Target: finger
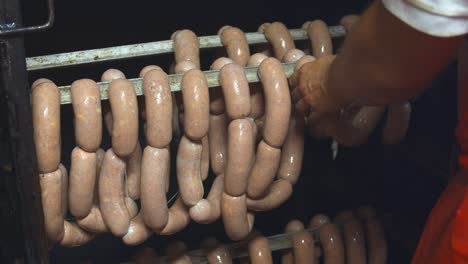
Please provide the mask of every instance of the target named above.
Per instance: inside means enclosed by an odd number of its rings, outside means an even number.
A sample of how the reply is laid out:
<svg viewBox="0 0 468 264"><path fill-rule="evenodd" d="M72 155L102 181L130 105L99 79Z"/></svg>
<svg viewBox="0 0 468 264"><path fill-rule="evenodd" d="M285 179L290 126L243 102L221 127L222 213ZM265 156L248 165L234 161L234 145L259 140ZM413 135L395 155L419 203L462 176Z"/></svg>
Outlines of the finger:
<svg viewBox="0 0 468 264"><path fill-rule="evenodd" d="M298 78L299 76L298 71L295 71L289 78L289 85L290 89L294 89L298 84Z"/></svg>
<svg viewBox="0 0 468 264"><path fill-rule="evenodd" d="M291 97L293 102L295 103L299 101L303 96L301 90L298 88L294 89L291 93Z"/></svg>
<svg viewBox="0 0 468 264"><path fill-rule="evenodd" d="M306 101L304 98L301 98L295 105L295 107L296 111L305 115L308 115L310 110L310 106Z"/></svg>

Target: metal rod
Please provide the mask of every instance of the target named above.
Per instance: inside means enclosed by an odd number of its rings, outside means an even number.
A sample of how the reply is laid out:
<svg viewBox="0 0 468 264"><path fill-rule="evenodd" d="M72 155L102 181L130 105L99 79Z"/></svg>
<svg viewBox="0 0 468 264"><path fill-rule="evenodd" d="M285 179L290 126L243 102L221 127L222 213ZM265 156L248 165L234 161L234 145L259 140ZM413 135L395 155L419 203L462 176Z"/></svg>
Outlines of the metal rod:
<svg viewBox="0 0 468 264"><path fill-rule="evenodd" d="M5 38L0 38L0 101L1 113L7 121L6 129L9 139L5 141L9 145L11 160L14 165L14 177L11 181L15 183L7 189L10 197L14 197L12 201L19 217L17 224L21 226L25 263L48 263L48 241L44 228L44 221L36 158L33 135L32 117L27 76L23 35L13 35ZM0 23L15 23L18 27L22 25L20 0L0 0Z"/></svg>
<svg viewBox="0 0 468 264"><path fill-rule="evenodd" d="M17 34L23 34L37 32L46 30L52 27L54 23L55 19L54 1L52 0L48 0L47 4L48 6L48 17L47 22L41 25L25 27L19 27L21 28L16 27L19 26L14 22L10 21L5 24L0 25L0 37Z"/></svg>
<svg viewBox="0 0 468 264"><path fill-rule="evenodd" d="M220 86L219 81L219 71L204 71L205 76L209 87L216 87ZM174 74L169 76L169 83L172 91L181 91L181 81L184 74ZM57 87L60 91L61 104L71 104L71 93L70 91L71 85ZM244 68L246 76L248 82L258 82L259 80L257 73L259 67L247 67ZM143 78L135 78L133 79L129 79L132 83L135 89L137 96L143 95ZM109 82L99 82L98 84L100 88L100 94L101 100L108 100L108 92ZM282 63L283 69L287 77L291 76L294 71L295 63Z"/></svg>
<svg viewBox="0 0 468 264"><path fill-rule="evenodd" d="M129 58L160 54L165 54L173 52L173 40L166 40L154 42L144 43L104 48L79 51L57 54L26 58L27 70L31 71L43 69L69 66L100 62ZM207 36L199 37L200 47L202 49L221 47L223 46L220 39L216 34L212 36ZM249 44L268 43L263 33L246 33L246 38ZM308 39L307 31L300 29L293 29L289 30L291 35L294 40L304 40ZM332 37L340 37L346 34L344 27L340 26L332 26L328 28Z"/></svg>

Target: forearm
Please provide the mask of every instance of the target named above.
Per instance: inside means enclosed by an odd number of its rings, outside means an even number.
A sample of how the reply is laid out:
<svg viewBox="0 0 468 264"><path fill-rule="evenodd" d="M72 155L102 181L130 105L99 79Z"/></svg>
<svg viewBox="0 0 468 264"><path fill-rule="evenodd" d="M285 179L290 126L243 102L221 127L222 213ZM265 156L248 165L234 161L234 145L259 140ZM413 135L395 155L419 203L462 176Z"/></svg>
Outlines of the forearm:
<svg viewBox="0 0 468 264"><path fill-rule="evenodd" d="M435 37L420 32L407 25L386 10L380 0L376 0L372 5L363 15L345 41L342 51L331 65L325 85L326 92L336 99L341 104L357 103L363 105L381 105L404 101L417 95L423 90L432 79L451 58L462 37L443 38Z"/></svg>

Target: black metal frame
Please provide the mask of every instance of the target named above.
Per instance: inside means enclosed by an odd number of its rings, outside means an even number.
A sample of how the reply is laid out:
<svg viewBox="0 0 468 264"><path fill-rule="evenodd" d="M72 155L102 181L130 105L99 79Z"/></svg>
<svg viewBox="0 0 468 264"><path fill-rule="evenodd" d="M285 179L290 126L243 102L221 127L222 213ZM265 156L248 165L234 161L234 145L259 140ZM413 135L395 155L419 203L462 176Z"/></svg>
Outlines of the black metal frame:
<svg viewBox="0 0 468 264"><path fill-rule="evenodd" d="M18 201L13 206L17 210L22 231L24 247L24 259L26 263L48 263L48 241L44 230L43 215L35 151L33 137L33 131L29 89L26 66L23 33L35 31L38 29L22 28L20 0L0 0L0 25L14 25L9 34L0 34L0 91L2 111L7 122L11 159L14 165L15 188L9 187L10 195L14 197L13 202ZM39 30L45 29L39 26Z"/></svg>

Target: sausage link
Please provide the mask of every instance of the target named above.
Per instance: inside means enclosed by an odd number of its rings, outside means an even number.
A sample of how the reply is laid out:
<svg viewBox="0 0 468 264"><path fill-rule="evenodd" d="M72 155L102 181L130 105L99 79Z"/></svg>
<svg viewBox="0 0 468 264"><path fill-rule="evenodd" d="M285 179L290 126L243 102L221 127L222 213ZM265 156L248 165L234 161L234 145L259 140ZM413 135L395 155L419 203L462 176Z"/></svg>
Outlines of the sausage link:
<svg viewBox="0 0 468 264"><path fill-rule="evenodd" d="M145 98L146 112L147 117L145 133L148 145L157 148L163 148L168 145L169 145L172 139L172 123L173 109L171 93L167 74L161 70L154 69L149 71L145 76L143 85Z"/></svg>
<svg viewBox="0 0 468 264"><path fill-rule="evenodd" d="M263 94L263 89L261 83L257 82L258 83L253 83L249 84L250 88L250 96L251 112L249 116L255 119L259 118L263 116L265 111L265 106ZM260 65L262 61L269 57L261 53L256 53L251 56L248 63L248 66L256 66L256 67Z"/></svg>
<svg viewBox="0 0 468 264"><path fill-rule="evenodd" d="M142 243L148 239L152 234L152 232L145 224L140 213L130 221L130 223L128 231L122 238L123 242L127 245L132 245L132 246L141 244Z"/></svg>
<svg viewBox="0 0 468 264"><path fill-rule="evenodd" d="M377 217L373 208L367 207L363 207L358 209L358 216L363 220L365 229L366 237L367 253L368 263L377 264L386 263L388 254L387 249L387 244L384 229L382 225Z"/></svg>
<svg viewBox="0 0 468 264"><path fill-rule="evenodd" d="M288 134L285 141L283 145L281 156L281 160L278 173L278 177L289 181L293 186L297 181L301 172L304 150L304 135L305 119L303 115L299 113L295 113L291 118L289 125L289 129Z"/></svg>
<svg viewBox="0 0 468 264"><path fill-rule="evenodd" d="M342 17L340 21L340 25L342 25L345 29L348 35L350 33L353 26L358 22L360 17L356 15L350 14L352 15L347 15Z"/></svg>
<svg viewBox="0 0 468 264"><path fill-rule="evenodd" d="M201 139L202 146L201 163L200 171L201 173L201 177L202 181L206 180L207 176L208 178L210 163L210 155L209 150L210 152L209 140L209 136L207 135Z"/></svg>
<svg viewBox="0 0 468 264"><path fill-rule="evenodd" d="M199 140L205 136L208 132L209 122L209 95L207 82L203 73L199 70L194 69L185 73L182 79L182 94L184 106L184 131L187 136L193 140Z"/></svg>
<svg viewBox="0 0 468 264"><path fill-rule="evenodd" d="M209 193L206 199L202 199L195 205L190 208L189 212L191 219L198 223L202 224L206 224L211 223L217 220L221 215L221 204L220 206L221 195L223 191L224 179L224 175L219 175L214 180Z"/></svg>
<svg viewBox="0 0 468 264"><path fill-rule="evenodd" d="M219 78L225 100L226 107L226 111L228 115L231 119L238 119L243 118L249 116L251 111L250 98L250 92L248 82L245 75L244 69L240 65L233 63L224 66L220 71Z"/></svg>
<svg viewBox="0 0 468 264"><path fill-rule="evenodd" d="M141 188L141 211L145 224L153 230L160 230L167 224L168 218L168 211L166 195L167 176L170 172L170 156L169 149L167 148L160 149L147 146L144 150L142 161Z"/></svg>
<svg viewBox="0 0 468 264"><path fill-rule="evenodd" d="M252 199L258 199L265 196L266 192L268 188L272 183L276 175L281 157L281 149L270 146L262 140L259 144L257 150L255 162L250 172L248 180L247 192L247 196Z"/></svg>
<svg viewBox="0 0 468 264"><path fill-rule="evenodd" d="M284 24L280 22L274 22L266 28L264 33L266 38L272 46L276 58L281 60L288 50L296 48L294 42L288 30Z"/></svg>
<svg viewBox="0 0 468 264"><path fill-rule="evenodd" d="M186 29L175 32L171 38L174 42L174 46L175 60L177 64L183 61L191 61L196 65L196 69L200 69L199 48L199 42L197 37L195 33L190 30Z"/></svg>
<svg viewBox="0 0 468 264"><path fill-rule="evenodd" d="M273 56L273 52L272 47L270 43L266 43L262 44L257 44L254 48L254 52L252 53L261 53L268 57L269 57ZM272 24L267 22L262 24L258 27L257 32L264 34L267 27L268 27Z"/></svg>
<svg viewBox="0 0 468 264"><path fill-rule="evenodd" d="M57 197L60 197L62 193L62 174L60 168L55 171L50 173L40 174L39 178L41 190L41 195L44 218L45 230L48 238L53 241L57 242L61 241L64 235L64 216L62 210L61 199L57 199Z"/></svg>
<svg viewBox="0 0 468 264"><path fill-rule="evenodd" d="M107 130L110 135L112 135L112 131L113 119L109 101L104 101L102 104L102 111L104 115L104 122ZM126 78L124 73L119 70L115 69L108 69L102 74L101 78L101 82L110 82L113 80L122 78Z"/></svg>
<svg viewBox="0 0 468 264"><path fill-rule="evenodd" d="M411 114L411 104L408 102L401 104L395 104L388 107L387 117L382 133L382 143L387 145L391 145L400 143L405 137L407 133L409 125Z"/></svg>
<svg viewBox="0 0 468 264"><path fill-rule="evenodd" d="M225 105L222 88L218 87L213 88L209 89L210 103L210 110L211 114L219 115L224 113L225 111ZM225 57L220 57L214 61L210 68L210 70L219 70L225 65L233 62L234 61L230 59Z"/></svg>
<svg viewBox="0 0 468 264"><path fill-rule="evenodd" d="M209 238L203 242L205 249L206 258L208 259L208 263L211 264L232 264L232 257L228 249L222 244L217 241L213 238Z"/></svg>
<svg viewBox="0 0 468 264"><path fill-rule="evenodd" d="M302 50L296 49L292 49L288 51L287 51L283 57L282 60L284 62L289 63L298 61L300 59L305 56L305 54Z"/></svg>
<svg viewBox="0 0 468 264"><path fill-rule="evenodd" d="M298 71L305 63L315 61L316 59L316 58L310 55L306 55L304 56L298 60L295 67L295 71Z"/></svg>
<svg viewBox="0 0 468 264"><path fill-rule="evenodd" d="M331 38L327 25L321 20L313 20L308 26L307 30L311 44L313 57L320 58L327 55L332 55L333 51L332 43Z"/></svg>
<svg viewBox="0 0 468 264"><path fill-rule="evenodd" d="M178 63L177 63L174 69L174 72L177 74L179 74L187 72L193 69L198 69L195 63L194 63L190 61L182 61Z"/></svg>
<svg viewBox="0 0 468 264"><path fill-rule="evenodd" d="M298 233L294 234L293 238L294 258L294 264L314 264L316 261L314 243L314 241L311 235L308 231L299 231Z"/></svg>
<svg viewBox="0 0 468 264"><path fill-rule="evenodd" d="M246 192L248 178L251 168L253 157L254 157L253 148L254 143L252 135L252 127L250 123L247 119L237 119L229 123L228 132L227 159L226 161L225 174L224 191L231 196L240 196Z"/></svg>
<svg viewBox="0 0 468 264"><path fill-rule="evenodd" d="M246 66L250 56L250 50L245 35L243 31L236 27L227 26L222 28L219 33L222 42L226 49L228 57L232 59L235 63L242 66Z"/></svg>
<svg viewBox="0 0 468 264"><path fill-rule="evenodd" d="M168 262L171 264L190 264L192 263L191 258L187 255L186 254L187 249L185 244L181 241L171 241L166 249L168 257Z"/></svg>
<svg viewBox="0 0 468 264"><path fill-rule="evenodd" d="M85 217L80 219L76 219L76 223L82 228L88 232L96 234L105 233L109 232L109 230L102 216L101 209L97 206L93 206L91 209L90 213Z"/></svg>
<svg viewBox="0 0 468 264"><path fill-rule="evenodd" d="M96 152L100 145L102 138L102 114L99 87L95 81L88 79L82 79L72 83L71 88L71 95L74 114L75 138L77 146L88 152Z"/></svg>
<svg viewBox="0 0 468 264"><path fill-rule="evenodd" d="M60 242L60 245L66 247L75 247L83 245L87 243L92 240L95 236L81 229L77 224L66 221L62 223L64 230L64 234L63 238Z"/></svg>
<svg viewBox="0 0 468 264"><path fill-rule="evenodd" d="M114 235L118 237L121 237L127 233L128 228L130 221L130 217L125 202L124 187L125 162L114 153L112 149L109 149L106 153L104 158L99 179L99 199L101 212L106 224Z"/></svg>
<svg viewBox="0 0 468 264"><path fill-rule="evenodd" d="M320 242L322 246L324 258L324 264L345 264L345 258L344 247L340 232L338 228L335 224L331 223L326 223L320 227L319 232Z"/></svg>
<svg viewBox="0 0 468 264"><path fill-rule="evenodd" d="M136 200L140 198L140 190L141 172L141 168L142 150L139 142L137 141L136 147L132 154L128 158L126 165L126 186L127 194L131 199Z"/></svg>
<svg viewBox="0 0 468 264"><path fill-rule="evenodd" d="M346 256L346 263L353 264L365 264L367 260L366 259L366 248L364 234L364 229L362 223L354 215L351 211L345 211L338 215L336 219L343 227L343 234L345 242Z"/></svg>
<svg viewBox="0 0 468 264"><path fill-rule="evenodd" d="M82 218L88 215L94 202L94 195L96 176L96 165L97 161L95 152L90 153L83 150L79 147L75 147L72 152L71 157L70 182L69 187L69 208L72 215L78 218Z"/></svg>
<svg viewBox="0 0 468 264"><path fill-rule="evenodd" d="M168 216L168 221L165 227L161 230L157 232L158 234L163 235L171 235L181 230L189 224L190 220L190 218L187 209L182 200L179 196L172 207L169 209Z"/></svg>
<svg viewBox="0 0 468 264"><path fill-rule="evenodd" d="M202 146L201 142L192 141L184 135L180 141L177 154L176 166L177 168L177 178L180 195L185 204L192 207L194 205L203 198L204 191L201 176L201 166Z"/></svg>
<svg viewBox="0 0 468 264"><path fill-rule="evenodd" d="M263 85L266 105L264 128L263 129L263 138L270 146L278 148L282 146L287 135L291 109L291 101L288 84L281 65L278 60L271 58L267 58L259 65L259 77Z"/></svg>
<svg viewBox="0 0 468 264"><path fill-rule="evenodd" d="M298 220L291 220L286 226L284 230L285 233L293 233L298 232L304 229L304 226L302 222ZM281 250L281 263L284 264L294 264L294 253L296 252L290 249L284 249L286 250Z"/></svg>
<svg viewBox="0 0 468 264"><path fill-rule="evenodd" d="M253 264L272 264L273 262L271 251L268 239L263 236L259 235L258 235L248 242L248 251L250 258L250 262Z"/></svg>
<svg viewBox="0 0 468 264"><path fill-rule="evenodd" d="M153 70L156 70L163 71L162 68L156 65L148 65L146 66L141 70L139 74L139 78L144 78L147 73Z"/></svg>
<svg viewBox="0 0 468 264"><path fill-rule="evenodd" d="M60 94L58 88L52 81L45 80L32 88L32 108L33 118L34 138L37 160L37 164L39 173L47 173L56 171L60 163L61 151L60 116Z"/></svg>
<svg viewBox="0 0 468 264"><path fill-rule="evenodd" d="M223 173L225 168L226 158L227 136L227 130L228 120L225 114L219 115L210 115L209 136L209 151L211 168L215 175L219 175Z"/></svg>
<svg viewBox="0 0 468 264"><path fill-rule="evenodd" d="M274 209L281 205L291 196L292 192L292 186L289 181L282 179L274 181L271 185L268 191L266 196L258 200L254 200L247 197L247 206L250 210L257 211L266 211Z"/></svg>
<svg viewBox="0 0 468 264"><path fill-rule="evenodd" d="M63 216L66 216L68 211L68 175L67 170L63 164L59 164L59 168L61 172L61 184L62 188L61 189L62 191L61 196L61 200L62 212Z"/></svg>
<svg viewBox="0 0 468 264"><path fill-rule="evenodd" d="M242 195L238 197L234 197L224 192L223 193L221 199L221 209L224 226L227 236L232 240L236 241L244 239L249 233L251 229L247 215L246 196Z"/></svg>
<svg viewBox="0 0 468 264"><path fill-rule="evenodd" d="M134 88L131 82L126 79L116 79L111 82L109 86L109 100L112 111L113 120L112 139L112 146L114 153L121 157L125 157L131 154L135 149L138 138L138 109L136 95Z"/></svg>

